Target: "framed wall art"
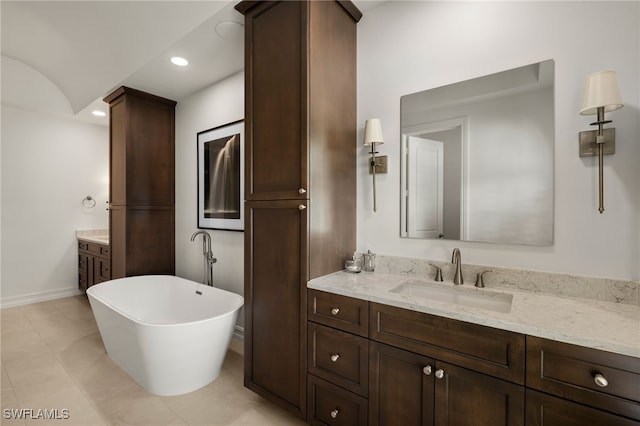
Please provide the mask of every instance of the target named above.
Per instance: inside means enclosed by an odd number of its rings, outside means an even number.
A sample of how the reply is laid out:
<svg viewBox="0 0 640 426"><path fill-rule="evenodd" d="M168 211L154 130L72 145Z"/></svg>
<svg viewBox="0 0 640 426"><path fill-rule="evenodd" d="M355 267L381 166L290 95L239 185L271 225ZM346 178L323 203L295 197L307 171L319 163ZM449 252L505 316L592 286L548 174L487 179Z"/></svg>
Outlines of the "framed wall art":
<svg viewBox="0 0 640 426"><path fill-rule="evenodd" d="M244 199L244 121L240 120L197 133L198 194L198 228L243 231L244 219L243 203Z"/></svg>

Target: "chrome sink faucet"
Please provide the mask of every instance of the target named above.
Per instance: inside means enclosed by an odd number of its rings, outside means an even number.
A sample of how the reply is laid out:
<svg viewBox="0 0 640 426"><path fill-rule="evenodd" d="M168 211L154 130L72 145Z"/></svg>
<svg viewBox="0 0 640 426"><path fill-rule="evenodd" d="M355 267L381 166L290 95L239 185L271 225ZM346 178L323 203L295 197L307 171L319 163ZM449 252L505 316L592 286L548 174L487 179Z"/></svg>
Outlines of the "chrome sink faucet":
<svg viewBox="0 0 640 426"><path fill-rule="evenodd" d="M462 285L464 282L461 266L461 253L459 248L454 248L452 256L452 261L456 266L453 282L456 285Z"/></svg>

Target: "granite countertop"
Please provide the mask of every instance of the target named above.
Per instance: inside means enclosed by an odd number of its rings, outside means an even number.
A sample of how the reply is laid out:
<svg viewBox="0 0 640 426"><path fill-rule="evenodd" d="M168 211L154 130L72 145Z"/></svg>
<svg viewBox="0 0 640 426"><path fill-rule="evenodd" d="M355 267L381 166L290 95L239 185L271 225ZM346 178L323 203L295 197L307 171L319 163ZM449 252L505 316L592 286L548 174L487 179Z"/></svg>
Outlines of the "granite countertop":
<svg viewBox="0 0 640 426"><path fill-rule="evenodd" d="M315 289L365 300L520 333L607 351L640 358L640 307L632 305L530 292L517 289L493 288L488 287L481 289L474 287L473 283L455 286L450 282L434 282L422 277L376 272L365 272L354 274L344 271L340 271L308 281L308 288ZM510 312L506 313L413 297L409 295L390 292L394 288L406 282L428 285L454 287L458 290L467 292L506 293L514 295Z"/></svg>
<svg viewBox="0 0 640 426"><path fill-rule="evenodd" d="M98 229L100 230L76 230L76 239L101 244L109 244L109 230Z"/></svg>

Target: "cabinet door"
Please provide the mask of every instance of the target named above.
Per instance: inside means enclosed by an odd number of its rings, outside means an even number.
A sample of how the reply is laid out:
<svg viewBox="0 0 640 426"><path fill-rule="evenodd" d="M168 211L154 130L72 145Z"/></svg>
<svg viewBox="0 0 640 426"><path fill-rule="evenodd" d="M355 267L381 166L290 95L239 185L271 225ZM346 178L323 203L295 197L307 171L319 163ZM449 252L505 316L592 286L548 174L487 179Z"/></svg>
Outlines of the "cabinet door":
<svg viewBox="0 0 640 426"><path fill-rule="evenodd" d="M91 285L90 280L93 275L92 267L92 257L86 253L82 252L78 252L78 285L80 290L86 290Z"/></svg>
<svg viewBox="0 0 640 426"><path fill-rule="evenodd" d="M303 416L306 405L306 340L307 220L306 202L282 201L246 202L245 251L245 385L251 389Z"/></svg>
<svg viewBox="0 0 640 426"><path fill-rule="evenodd" d="M639 426L640 422L618 416L583 405L564 400L559 398L528 389L526 392L526 402L527 406L526 415L526 422L527 426Z"/></svg>
<svg viewBox="0 0 640 426"><path fill-rule="evenodd" d="M266 2L253 8L245 17L246 39L246 90L245 165L246 169L245 196L246 200L303 199L308 197L307 154L308 126L307 107L307 38L308 2L286 1L282 2Z"/></svg>
<svg viewBox="0 0 640 426"><path fill-rule="evenodd" d="M371 425L390 426L403 425L429 426L434 424L434 379L435 363L432 359L375 342L371 342L370 351L370 379L369 402L369 417Z"/></svg>
<svg viewBox="0 0 640 426"><path fill-rule="evenodd" d="M463 368L437 361L434 373L435 378L435 426L509 426L524 425L524 387Z"/></svg>

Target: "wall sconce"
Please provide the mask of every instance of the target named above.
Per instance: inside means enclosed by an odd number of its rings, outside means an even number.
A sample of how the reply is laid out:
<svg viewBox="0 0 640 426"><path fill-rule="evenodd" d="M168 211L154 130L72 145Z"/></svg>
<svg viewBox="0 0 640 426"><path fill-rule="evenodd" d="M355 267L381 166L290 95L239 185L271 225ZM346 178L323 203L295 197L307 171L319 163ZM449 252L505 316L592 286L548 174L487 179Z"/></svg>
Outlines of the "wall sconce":
<svg viewBox="0 0 640 426"><path fill-rule="evenodd" d="M585 81L580 115L597 115L597 121L589 124L598 126L598 130L579 132L580 157L593 156L598 156L599 176L599 211L601 215L604 211L603 155L615 154L615 128L604 129L604 125L612 121L603 119L605 112L611 112L623 107L616 71L608 70L589 75Z"/></svg>
<svg viewBox="0 0 640 426"><path fill-rule="evenodd" d="M376 203L376 172L381 173L386 173L386 157L380 157L376 158L377 151L375 149L375 145L384 143L380 119L370 119L365 121L364 144L366 146L371 146L371 159L369 165L369 170L373 177L373 211L377 212ZM383 159L383 162L376 161Z"/></svg>

